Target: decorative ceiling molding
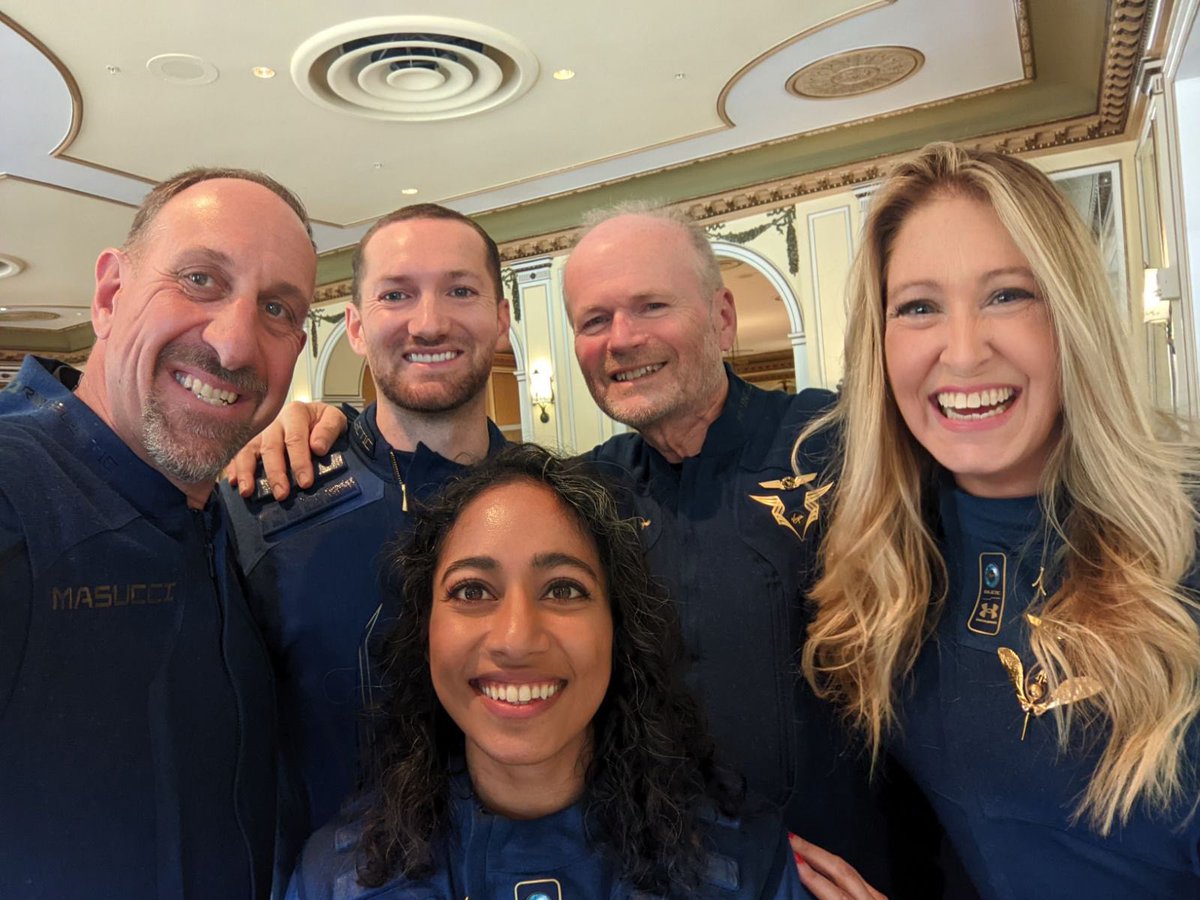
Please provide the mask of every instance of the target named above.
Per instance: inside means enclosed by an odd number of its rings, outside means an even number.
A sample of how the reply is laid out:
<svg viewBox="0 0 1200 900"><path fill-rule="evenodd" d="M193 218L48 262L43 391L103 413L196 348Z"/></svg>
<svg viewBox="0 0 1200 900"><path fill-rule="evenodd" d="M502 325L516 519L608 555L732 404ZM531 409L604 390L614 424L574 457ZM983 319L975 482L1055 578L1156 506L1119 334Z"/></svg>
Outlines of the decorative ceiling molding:
<svg viewBox="0 0 1200 900"><path fill-rule="evenodd" d="M569 165L489 185L487 191L497 191L564 174L724 131L736 126L726 111L727 97L744 75L768 58L814 34L854 18L894 4L897 0L876 0L797 33L749 61L724 85L717 99L717 113L722 124L632 149L580 161ZM755 149L932 108L991 94L1030 82L1034 73L1027 0L1012 0L1022 57L1023 79L899 109L875 116L787 135L753 144L670 164L656 169L603 180L598 186L611 186L660 171L667 171L703 161L718 160ZM85 113L81 89L71 72L45 44L9 16L0 11L0 22L12 28L41 52L59 72L71 96L71 121L68 132L50 156L152 186L157 180L127 169L108 165L68 153L79 134ZM332 53L330 35L342 30L370 22L388 23L387 17L346 23L309 39L296 51L291 74L301 92L321 105L345 106L345 99L320 80L325 76L309 71L323 49ZM516 69L531 68L536 76L537 61L510 36L464 20L460 23L493 36L500 56L508 55ZM404 104L395 85L377 84L368 91L360 83L362 73L357 71L352 79L348 74L340 80L359 97L386 107ZM524 201L487 209L488 214L520 208L594 189L597 184L588 184L577 188L552 192ZM311 217L312 223L342 229L360 227L377 219L377 214L343 221ZM472 197L478 190L441 196L438 202L453 203ZM513 96L528 90L531 82L521 75L522 84L512 86ZM391 38L440 37L428 34L396 33ZM401 32L422 30L415 25L409 29L400 24L406 17L398 17L394 23ZM371 63L383 73L387 60ZM371 48L356 48L346 59ZM467 54L462 47L445 52ZM444 114L420 116L440 119ZM435 93L446 85L424 93ZM338 46L351 47L353 41ZM425 41L434 49L435 42Z"/></svg>
<svg viewBox="0 0 1200 900"><path fill-rule="evenodd" d="M877 91L894 85L916 74L924 64L926 56L914 48L897 46L877 46L846 51L810 63L792 75L784 86L788 92L805 99L838 99Z"/></svg>
<svg viewBox="0 0 1200 900"><path fill-rule="evenodd" d="M0 184L7 180L36 186L75 195L132 209L136 209L138 205L94 193L83 191L46 181L7 173L0 173Z"/></svg>
<svg viewBox="0 0 1200 900"><path fill-rule="evenodd" d="M1114 0L1110 27L1105 49L1097 111L1088 115L960 141L961 146L1007 153L1028 153L1123 136L1135 98L1133 89L1143 36L1154 0ZM809 196L836 190L844 190L878 180L900 154L894 154L672 204L673 209L681 210L697 223L708 223L737 215L751 215ZM561 253L570 249L580 229L573 228L500 244L501 258L506 262L539 255ZM1032 67L1031 44L1025 0L1018 0L1017 9L1023 26L1020 31L1023 50L1027 47L1027 65Z"/></svg>
<svg viewBox="0 0 1200 900"><path fill-rule="evenodd" d="M769 49L746 63L737 71L723 87L717 99L717 114L726 127L734 127L734 123L728 114L726 107L729 95L742 78L765 60L802 40L816 33L862 15L893 4L897 0L877 0L870 5L831 18L811 28L806 29ZM1023 4L1025 0L1018 0Z"/></svg>

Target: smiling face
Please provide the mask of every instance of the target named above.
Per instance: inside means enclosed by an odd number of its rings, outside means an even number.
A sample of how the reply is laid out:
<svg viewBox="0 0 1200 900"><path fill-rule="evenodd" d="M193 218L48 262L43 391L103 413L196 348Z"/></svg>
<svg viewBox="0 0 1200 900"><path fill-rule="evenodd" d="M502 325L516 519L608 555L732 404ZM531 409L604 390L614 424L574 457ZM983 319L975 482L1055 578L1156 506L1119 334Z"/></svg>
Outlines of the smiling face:
<svg viewBox="0 0 1200 900"><path fill-rule="evenodd" d="M426 413L441 413L455 410L473 401L483 403L483 390L492 369L495 350L509 323L508 306L490 272L485 246L479 235L464 223L445 219L410 219L389 224L372 235L364 251L360 303L346 306L347 333L354 351L367 357L376 385L387 402L400 409Z"/></svg>
<svg viewBox="0 0 1200 900"><path fill-rule="evenodd" d="M611 417L640 431L701 415L723 397L726 383L721 354L732 347L737 325L731 293L722 287L707 291L699 276L696 253L683 229L675 223L645 216L625 215L602 222L584 237L571 255L564 274L568 314L575 333L575 350L590 391L597 404Z"/></svg>
<svg viewBox="0 0 1200 900"><path fill-rule="evenodd" d="M266 187L249 181L226 178L202 181L171 198L127 251L107 250L99 257L92 319L98 342L79 394L131 448L182 488L206 497L215 476L236 451L275 417L286 395L297 355L305 343L304 323L315 281L315 254L304 227L294 211Z"/></svg>
<svg viewBox="0 0 1200 900"><path fill-rule="evenodd" d="M1036 492L1040 475L1057 439L1061 406L1057 347L1046 304L1028 262L988 204L960 195L934 197L910 212L896 234L886 269L885 359L889 382L901 415L914 437L971 494L988 497L1031 495Z"/></svg>
<svg viewBox="0 0 1200 900"><path fill-rule="evenodd" d="M605 581L595 543L553 493L544 486L523 479L491 488L470 501L445 539L434 574L434 595L429 627L429 659L432 681L439 701L464 734L468 766L479 790L488 793L481 779L501 777L515 767L534 767L546 782L581 780L579 764L590 744L590 724L608 689L612 666L613 626Z"/></svg>

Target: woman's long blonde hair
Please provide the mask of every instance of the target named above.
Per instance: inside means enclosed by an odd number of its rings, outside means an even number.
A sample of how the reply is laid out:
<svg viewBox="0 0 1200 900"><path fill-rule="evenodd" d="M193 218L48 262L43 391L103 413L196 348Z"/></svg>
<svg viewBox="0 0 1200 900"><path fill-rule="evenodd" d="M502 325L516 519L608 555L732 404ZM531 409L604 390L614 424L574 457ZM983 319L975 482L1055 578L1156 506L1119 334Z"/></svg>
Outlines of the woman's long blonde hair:
<svg viewBox="0 0 1200 900"><path fill-rule="evenodd" d="M1033 609L1043 624L1029 633L1033 654L1048 676L1048 689L1083 674L1099 680L1102 693L1055 712L1062 750L1073 730L1103 737L1103 751L1077 812L1102 834L1127 819L1139 801L1156 811L1173 810L1192 774L1182 746L1200 705L1200 637L1193 603L1177 586L1191 564L1195 543L1194 507L1190 487L1195 455L1183 445L1156 438L1151 414L1137 394L1115 301L1091 234L1049 180L1032 166L1012 158L941 143L928 146L896 166L874 198L850 277L844 388L835 409L805 431L797 444L824 427L840 429L842 451L830 527L822 547L822 576L811 594L818 608L803 650L804 672L819 693L841 703L877 756L896 720L896 696L939 616L947 583L945 565L930 526L930 511L936 503L936 464L905 427L887 383L884 358L886 266L897 232L909 213L934 197L967 196L989 204L1029 262L1046 304L1059 351L1062 426L1038 490L1048 527L1059 535L1063 549L1052 573L1061 578L1060 588Z"/></svg>

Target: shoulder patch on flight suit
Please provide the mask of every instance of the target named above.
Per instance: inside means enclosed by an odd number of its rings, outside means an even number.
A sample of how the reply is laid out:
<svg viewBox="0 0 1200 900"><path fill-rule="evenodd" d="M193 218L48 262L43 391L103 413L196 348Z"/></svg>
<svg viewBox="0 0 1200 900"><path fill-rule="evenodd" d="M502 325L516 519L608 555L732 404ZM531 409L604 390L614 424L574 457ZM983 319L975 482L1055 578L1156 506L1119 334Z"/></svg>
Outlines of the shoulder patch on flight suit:
<svg viewBox="0 0 1200 900"><path fill-rule="evenodd" d="M362 489L355 475L348 471L347 451L337 450L314 460L314 485L301 490L291 478L291 494L284 501L276 501L271 492L270 484L260 468L256 481L256 489L250 507L259 507L255 512L261 526L263 537L267 538L361 494Z"/></svg>
<svg viewBox="0 0 1200 900"><path fill-rule="evenodd" d="M319 514L332 507L360 495L362 490L354 474L347 474L337 480L305 490L296 492L285 501L267 506L258 514L264 537L269 537L285 529Z"/></svg>
<svg viewBox="0 0 1200 900"><path fill-rule="evenodd" d="M345 470L347 465L344 452L340 451L334 451L324 457L315 460L314 485L328 477ZM264 501L274 499L270 483L265 474L256 473L256 485L253 499L257 501ZM293 480L292 487L296 488Z"/></svg>

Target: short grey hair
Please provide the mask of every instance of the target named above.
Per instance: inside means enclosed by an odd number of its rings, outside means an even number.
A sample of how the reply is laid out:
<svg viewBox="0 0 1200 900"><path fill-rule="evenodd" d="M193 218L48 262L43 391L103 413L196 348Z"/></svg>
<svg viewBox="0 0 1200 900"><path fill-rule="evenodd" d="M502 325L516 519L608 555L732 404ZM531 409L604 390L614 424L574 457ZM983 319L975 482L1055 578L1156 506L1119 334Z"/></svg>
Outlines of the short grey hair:
<svg viewBox="0 0 1200 900"><path fill-rule="evenodd" d="M626 216L634 216L653 219L675 225L683 231L692 247L696 272L703 290L710 295L714 294L724 286L719 264L706 231L679 208L666 206L661 201L649 200L627 200L612 205L593 209L582 217L582 229L575 239L576 245L601 224L615 218Z"/></svg>

